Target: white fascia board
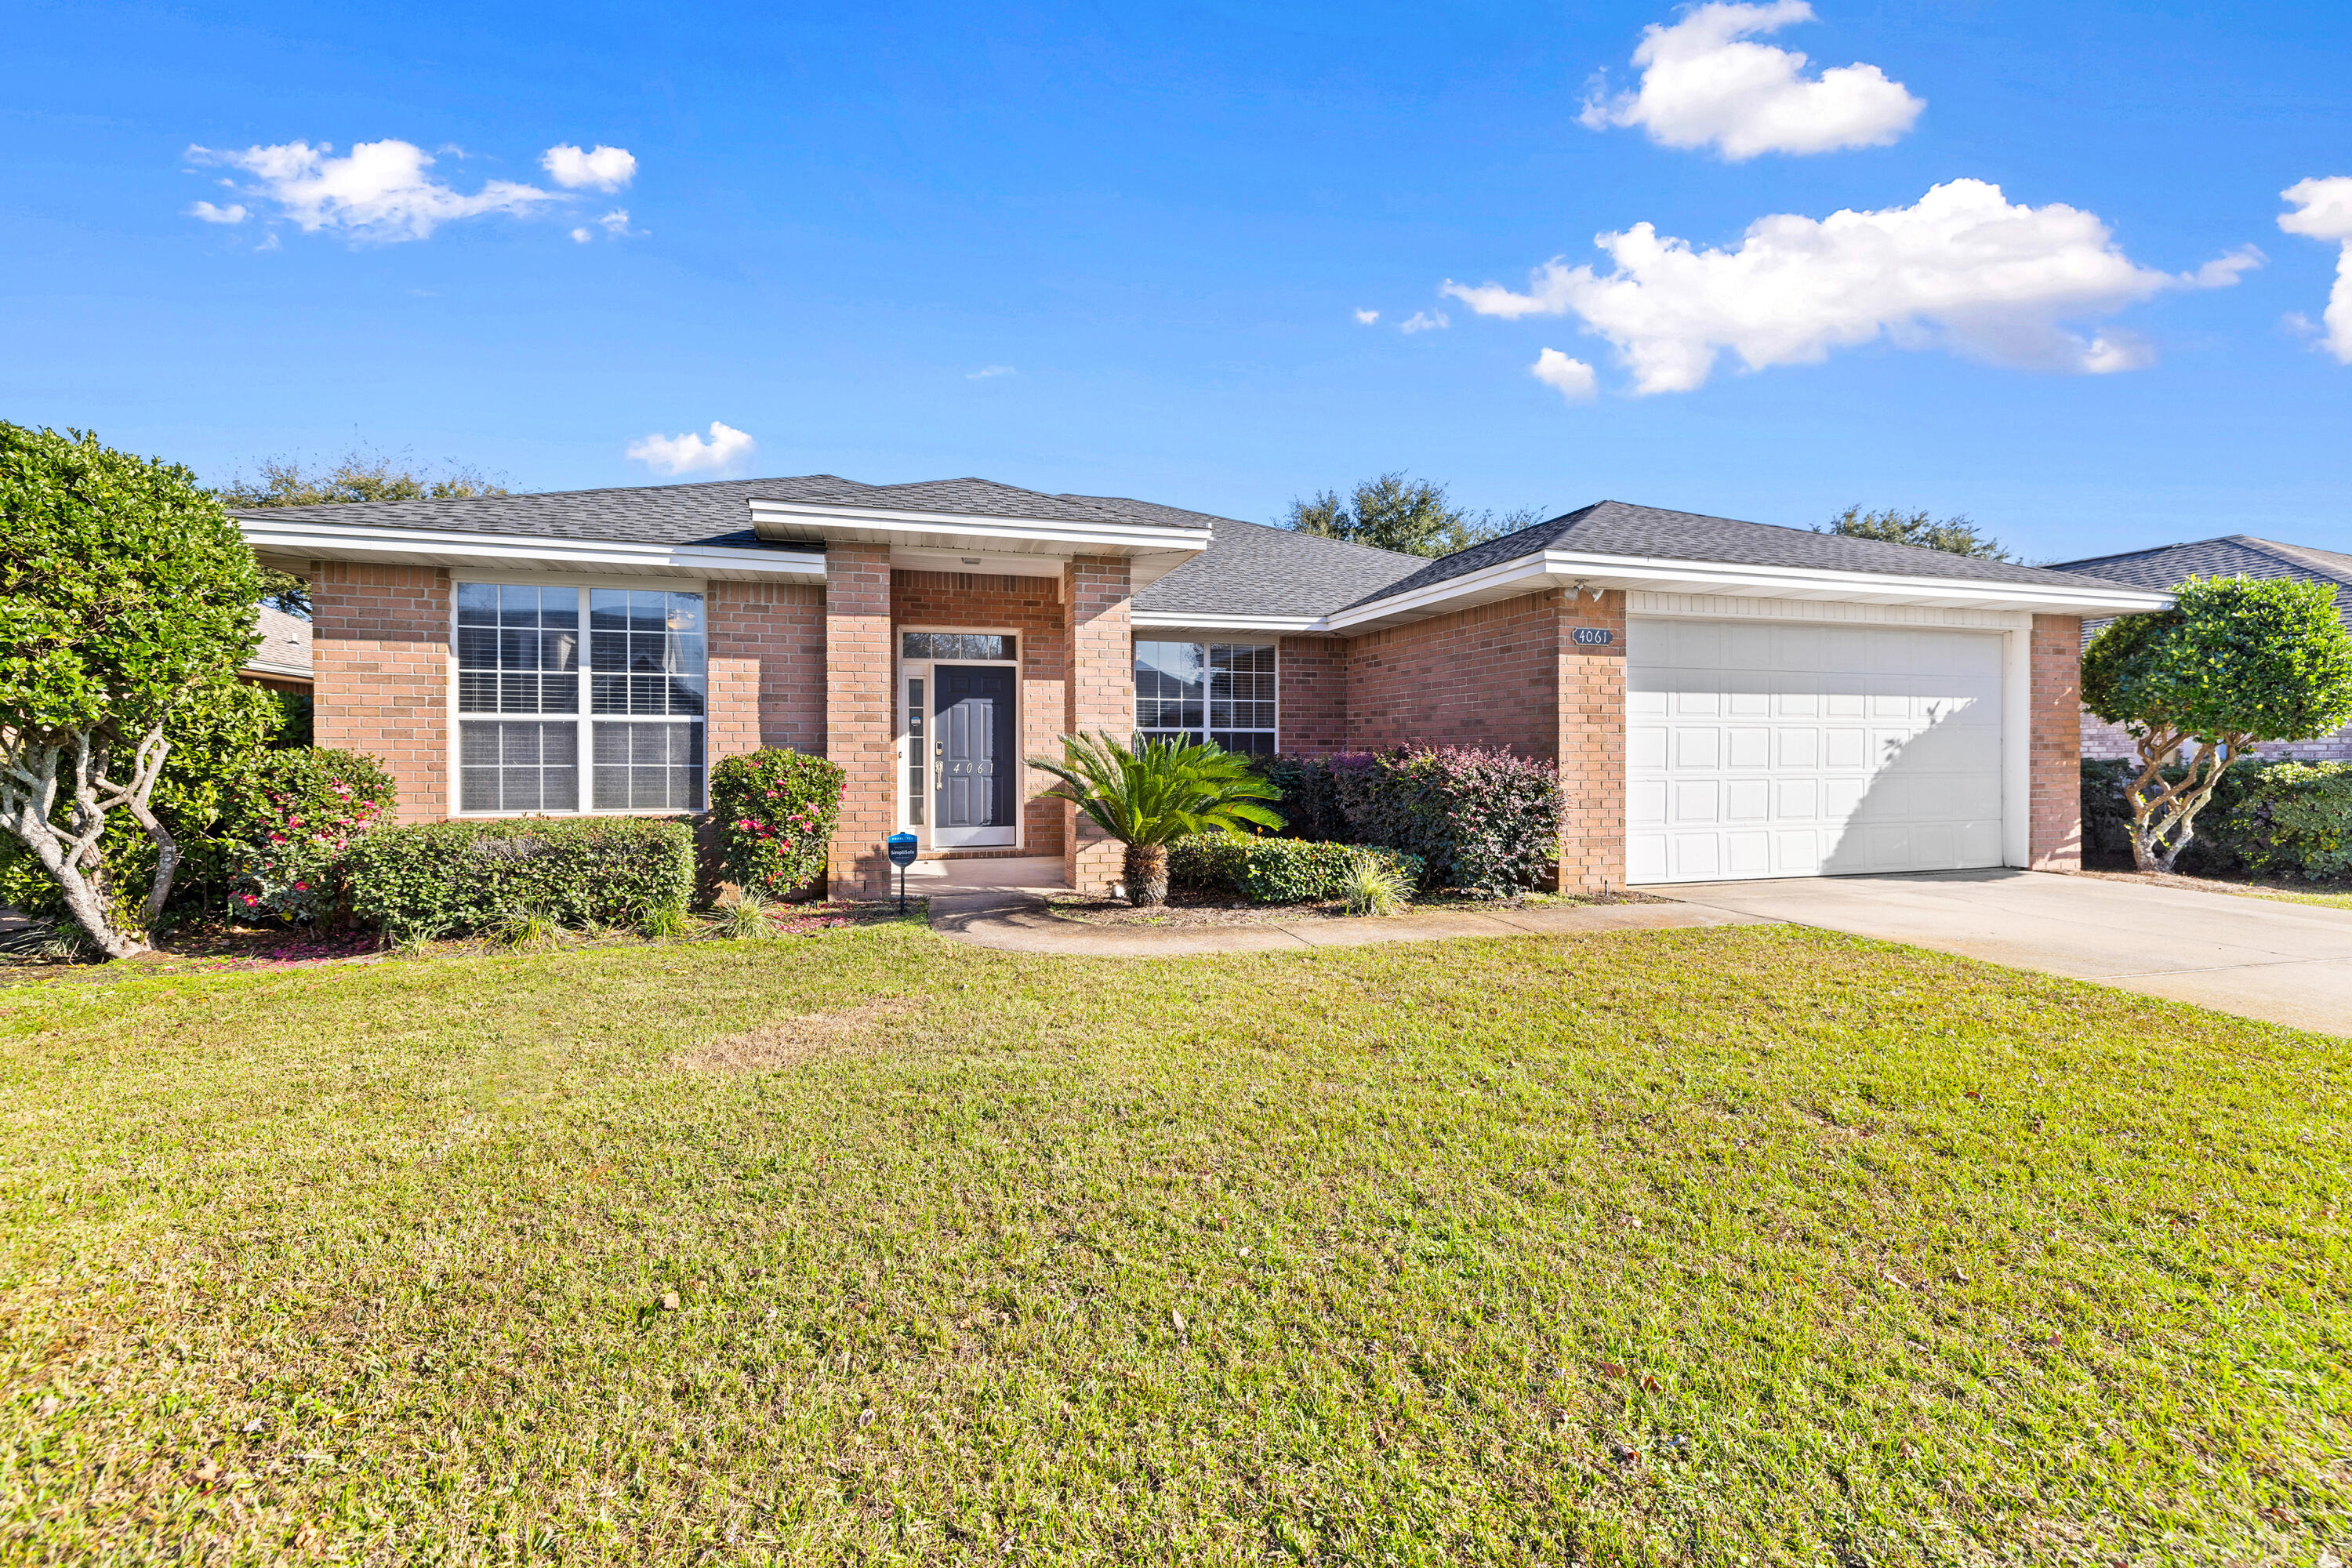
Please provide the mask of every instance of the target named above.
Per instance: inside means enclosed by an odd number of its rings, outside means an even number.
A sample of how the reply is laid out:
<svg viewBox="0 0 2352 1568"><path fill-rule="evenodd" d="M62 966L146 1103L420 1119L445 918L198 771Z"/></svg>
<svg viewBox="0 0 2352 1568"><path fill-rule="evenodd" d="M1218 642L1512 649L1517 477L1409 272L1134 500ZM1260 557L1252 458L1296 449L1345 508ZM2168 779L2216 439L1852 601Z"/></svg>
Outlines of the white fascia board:
<svg viewBox="0 0 2352 1568"><path fill-rule="evenodd" d="M296 665L256 658L247 661L238 668L240 674L257 674L278 678L309 679L313 679L314 669L310 664Z"/></svg>
<svg viewBox="0 0 2352 1568"><path fill-rule="evenodd" d="M1333 613L1322 625L1338 632L1410 621L1472 605L1558 586L1946 606L2109 616L2161 611L2173 603L2169 593L2084 583L2082 586L1844 572L1549 551Z"/></svg>
<svg viewBox="0 0 2352 1568"><path fill-rule="evenodd" d="M1184 629L1246 631L1282 634L1303 634L1325 630L1327 617L1312 616L1282 616L1220 615L1193 612L1158 612L1138 611L1131 614L1131 624L1138 629Z"/></svg>
<svg viewBox="0 0 2352 1568"><path fill-rule="evenodd" d="M698 577L708 579L821 582L825 574L823 552L747 549L690 544L656 544L442 530L404 529L240 517L235 520L247 542L257 551L287 557L455 567Z"/></svg>
<svg viewBox="0 0 2352 1568"><path fill-rule="evenodd" d="M1174 551L1198 552L1212 543L1211 531L1138 524L1015 518L854 508L753 499L749 504L754 527L764 537L787 537L790 531L803 531L829 539L946 550L1012 550L1030 553L1097 553L1119 555Z"/></svg>

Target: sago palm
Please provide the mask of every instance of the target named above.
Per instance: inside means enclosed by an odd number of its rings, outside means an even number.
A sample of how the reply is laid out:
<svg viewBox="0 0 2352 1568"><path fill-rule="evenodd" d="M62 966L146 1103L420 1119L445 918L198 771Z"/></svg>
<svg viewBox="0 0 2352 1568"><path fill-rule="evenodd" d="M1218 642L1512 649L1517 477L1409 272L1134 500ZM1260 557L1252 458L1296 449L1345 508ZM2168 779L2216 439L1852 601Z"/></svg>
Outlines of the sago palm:
<svg viewBox="0 0 2352 1568"><path fill-rule="evenodd" d="M1250 770L1245 760L1215 744L1139 738L1130 747L1103 734L1063 736L1063 761L1030 758L1027 765L1050 773L1062 782L1046 795L1070 801L1125 847L1124 873L1129 901L1139 906L1158 906L1166 900L1169 842L1193 833L1235 830L1246 825L1279 829L1285 820L1262 802L1279 799L1279 791Z"/></svg>

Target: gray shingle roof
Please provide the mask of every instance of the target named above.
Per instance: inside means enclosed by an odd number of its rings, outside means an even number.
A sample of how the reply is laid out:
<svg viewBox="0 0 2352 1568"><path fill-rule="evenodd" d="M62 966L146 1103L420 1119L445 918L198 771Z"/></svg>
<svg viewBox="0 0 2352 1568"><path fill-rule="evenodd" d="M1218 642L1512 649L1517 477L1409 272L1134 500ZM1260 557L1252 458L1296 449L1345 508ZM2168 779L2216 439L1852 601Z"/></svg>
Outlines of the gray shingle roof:
<svg viewBox="0 0 2352 1568"><path fill-rule="evenodd" d="M265 604L257 607L257 626L262 640L247 661L248 665L309 671L312 668L312 627L310 622Z"/></svg>
<svg viewBox="0 0 2352 1568"><path fill-rule="evenodd" d="M1217 519L1213 546L1137 593L1133 606L1139 612L1314 617L1377 594L1429 565L1423 558L1234 520Z"/></svg>
<svg viewBox="0 0 2352 1568"><path fill-rule="evenodd" d="M1550 549L1601 554L1765 566L2059 585L2083 575L1962 556L1941 551L1604 500L1430 563L1420 570L1350 604L1415 590Z"/></svg>
<svg viewBox="0 0 2352 1568"><path fill-rule="evenodd" d="M973 478L874 487L830 475L806 476L454 499L358 503L237 512L238 516L361 525L650 543L808 550L807 543L782 544L761 539L752 531L748 508L752 500L813 502L866 508L1081 521L1183 522L1195 527L1220 521L1151 504L1118 499L1044 494Z"/></svg>
<svg viewBox="0 0 2352 1568"><path fill-rule="evenodd" d="M2063 563L2053 568L2152 588L2172 588L2190 577L2288 578L2326 583L2333 586L2340 616L2352 625L2352 555L2278 542L2245 535L2231 535Z"/></svg>

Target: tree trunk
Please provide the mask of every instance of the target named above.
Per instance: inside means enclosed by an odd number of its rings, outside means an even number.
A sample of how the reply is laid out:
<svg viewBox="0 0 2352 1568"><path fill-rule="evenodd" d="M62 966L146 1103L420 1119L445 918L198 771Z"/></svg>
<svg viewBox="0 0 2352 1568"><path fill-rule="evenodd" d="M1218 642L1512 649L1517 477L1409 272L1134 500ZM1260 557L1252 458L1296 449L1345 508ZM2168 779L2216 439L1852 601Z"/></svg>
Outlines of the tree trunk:
<svg viewBox="0 0 2352 1568"><path fill-rule="evenodd" d="M2195 818L2212 797L2224 771L2250 742L2247 737L2234 735L2201 742L2178 783L2162 779L2163 764L2180 750L2189 737L2149 735L2139 742L2144 767L2126 797L2135 811L2129 835L2137 870L2144 874L2171 874L2181 854L2195 839Z"/></svg>
<svg viewBox="0 0 2352 1568"><path fill-rule="evenodd" d="M1129 902L1139 908L1159 907L1165 903L1168 889L1168 849L1164 844L1142 845L1129 844L1126 848L1124 858L1125 883Z"/></svg>
<svg viewBox="0 0 2352 1568"><path fill-rule="evenodd" d="M71 746L72 835L60 832L54 819L68 746L34 742L16 734L0 740L0 824L28 847L57 886L69 915L108 959L131 957L148 948L139 935L117 926L99 847L106 819L98 796L105 762L105 750L84 733Z"/></svg>

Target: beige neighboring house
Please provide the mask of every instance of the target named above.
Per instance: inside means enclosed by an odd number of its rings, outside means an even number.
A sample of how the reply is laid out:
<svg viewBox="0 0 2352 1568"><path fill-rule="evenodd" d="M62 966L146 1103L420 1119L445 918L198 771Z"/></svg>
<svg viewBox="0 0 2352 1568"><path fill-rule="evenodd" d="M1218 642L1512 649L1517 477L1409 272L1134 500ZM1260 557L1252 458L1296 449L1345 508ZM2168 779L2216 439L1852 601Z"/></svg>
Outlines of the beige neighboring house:
<svg viewBox="0 0 2352 1568"><path fill-rule="evenodd" d="M311 623L267 605L258 607L257 619L263 641L238 673L240 678L270 689L309 695L313 684Z"/></svg>

